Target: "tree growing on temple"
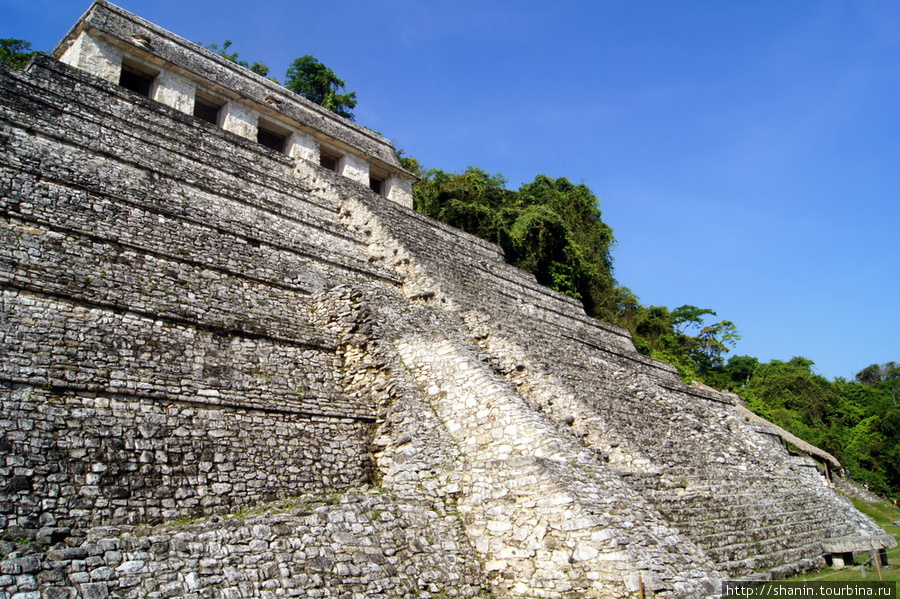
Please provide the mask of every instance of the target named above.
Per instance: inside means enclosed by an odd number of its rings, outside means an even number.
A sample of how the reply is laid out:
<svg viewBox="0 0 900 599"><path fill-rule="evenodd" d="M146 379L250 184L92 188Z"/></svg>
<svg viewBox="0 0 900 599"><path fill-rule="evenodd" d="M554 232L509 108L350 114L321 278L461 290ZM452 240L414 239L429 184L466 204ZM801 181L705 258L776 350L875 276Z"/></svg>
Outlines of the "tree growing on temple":
<svg viewBox="0 0 900 599"><path fill-rule="evenodd" d="M228 52L233 42L227 39L220 47L218 44L211 44L204 46L208 49L216 53L220 56L228 60L246 68L252 72L265 77L269 72L269 67L263 63L257 62L250 63L239 58L238 52Z"/></svg>
<svg viewBox="0 0 900 599"><path fill-rule="evenodd" d="M335 75L333 70L327 67L311 55L304 55L294 60L287 71L284 86L291 91L347 119L353 120L354 116L351 110L357 105L356 92L344 92L346 82Z"/></svg>

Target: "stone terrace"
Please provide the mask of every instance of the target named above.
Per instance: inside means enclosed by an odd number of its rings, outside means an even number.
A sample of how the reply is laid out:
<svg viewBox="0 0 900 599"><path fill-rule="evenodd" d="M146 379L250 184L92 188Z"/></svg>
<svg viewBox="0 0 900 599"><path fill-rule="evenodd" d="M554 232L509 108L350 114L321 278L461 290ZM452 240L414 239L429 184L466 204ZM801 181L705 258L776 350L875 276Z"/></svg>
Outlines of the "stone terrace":
<svg viewBox="0 0 900 599"><path fill-rule="evenodd" d="M789 457L773 433L744 420L734 407L735 397L681 384L670 366L637 355L626 331L585 317L575 301L537 285L531 276L506 265L480 244L468 244L463 233L442 226L420 227L421 216L402 218L394 205L365 198L363 211L352 201L357 226L379 232L373 239L391 239L410 255L408 270L424 274L417 278L432 291L409 291L416 297L428 297L428 303L457 313L468 323L470 334L483 350L482 361L514 386L527 405L596 451L666 519L699 545L722 571L734 577L769 570L781 576L823 565L823 541L857 533L860 551L892 540L854 511L848 500L827 488L810 460Z"/></svg>
<svg viewBox="0 0 900 599"><path fill-rule="evenodd" d="M765 428L741 419L733 397L681 385L672 368L637 354L626 331L586 317L578 302L537 285L531 276L506 265L499 248L414 213L361 180L322 166L311 156L285 153L50 58L40 55L26 72L0 69L0 289L3 305L0 340L0 597L470 597L489 592L505 597L626 597L643 588L661 596L709 596L724 576L779 575L819 565L829 539L869 549L892 541L822 482L810 461L789 456ZM391 167L383 143L329 117L322 131L311 131L317 111L301 104L282 108L308 136L344 135L347 152L373 145L373 169ZM258 102L269 85L211 59L200 70ZM145 25L120 9L99 1L91 19L109 12L108 31ZM190 44L147 24L170 50ZM166 59L185 69L193 63L174 54Z"/></svg>

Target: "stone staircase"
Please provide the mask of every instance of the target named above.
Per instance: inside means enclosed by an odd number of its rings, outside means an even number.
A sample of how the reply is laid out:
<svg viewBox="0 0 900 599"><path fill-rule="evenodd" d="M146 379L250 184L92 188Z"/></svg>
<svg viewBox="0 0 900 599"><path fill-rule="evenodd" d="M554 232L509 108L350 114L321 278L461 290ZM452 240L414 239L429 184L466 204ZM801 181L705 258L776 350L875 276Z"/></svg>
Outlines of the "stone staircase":
<svg viewBox="0 0 900 599"><path fill-rule="evenodd" d="M661 485L654 489L647 489L644 494L666 519L700 546L718 567L733 578L755 576L767 570L767 576L785 576L824 565L824 540L860 533L860 522L836 517L845 507L830 498L831 491L822 485L821 492L813 492L796 484L796 479L747 476L719 484L690 484L674 487ZM872 526L868 532L877 534Z"/></svg>
<svg viewBox="0 0 900 599"><path fill-rule="evenodd" d="M891 543L868 521L789 456L772 438L746 423L736 411L733 397L681 385L671 368L636 354L625 331L586 318L575 301L535 285L530 276L503 264L483 251L453 259L461 235L438 226L415 236L407 220L393 218L397 209L373 198L358 202L372 215L368 226L380 225L430 277L437 302L462 314L482 352L481 360L516 389L525 403L604 457L664 520L707 554L717 569L731 576L781 576L822 565L823 541L853 533L871 536L876 542Z"/></svg>
<svg viewBox="0 0 900 599"><path fill-rule="evenodd" d="M715 587L709 576L716 571L692 542L672 529L641 496L623 482L618 473L599 462L597 455L574 441L529 407L509 386L478 359L478 349L459 344L449 323L435 339L411 332L398 343L398 352L407 368L423 388L426 396L465 458L460 472L452 478L459 487L459 508L476 549L486 554L486 570L495 576L495 584L512 596L557 597L562 589L594 596L619 595L637 591L639 576L652 591L668 595L706 595ZM415 318L408 314L411 329L427 330L426 326L415 326Z"/></svg>

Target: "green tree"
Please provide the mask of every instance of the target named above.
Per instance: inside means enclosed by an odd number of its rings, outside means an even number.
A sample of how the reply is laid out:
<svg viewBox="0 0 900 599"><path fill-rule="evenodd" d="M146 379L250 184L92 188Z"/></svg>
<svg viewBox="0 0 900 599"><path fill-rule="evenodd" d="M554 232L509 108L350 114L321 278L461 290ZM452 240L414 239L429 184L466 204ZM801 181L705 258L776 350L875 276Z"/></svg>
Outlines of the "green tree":
<svg viewBox="0 0 900 599"><path fill-rule="evenodd" d="M900 366L895 362L888 362L880 365L876 364L872 364L856 374L856 380L865 385L872 386L877 386L890 391L894 406L900 405Z"/></svg>
<svg viewBox="0 0 900 599"><path fill-rule="evenodd" d="M220 46L216 44L211 44L204 46L208 49L216 53L220 56L228 60L246 68L255 73L264 77L267 76L270 70L268 66L262 63L258 62L249 63L246 61L239 59L239 54L236 52L230 52L228 51L232 44L232 40L227 40Z"/></svg>
<svg viewBox="0 0 900 599"><path fill-rule="evenodd" d="M17 39L8 38L6 39L0 39L0 63L10 65L17 68L23 68L27 66L35 52L31 50L32 44L28 41Z"/></svg>
<svg viewBox="0 0 900 599"><path fill-rule="evenodd" d="M708 315L716 315L715 311L708 309L703 309L690 305L683 305L673 310L671 314L672 325L676 333L685 335L690 328L702 329L704 317Z"/></svg>
<svg viewBox="0 0 900 599"><path fill-rule="evenodd" d="M723 320L717 323L703 327L695 339L695 358L704 370L714 370L723 367L723 355L736 345L741 338L734 322Z"/></svg>
<svg viewBox="0 0 900 599"><path fill-rule="evenodd" d="M837 392L828 380L812 371L813 361L803 357L795 357L787 362L773 360L756 368L746 385L745 392L753 394L763 400L772 409L785 411L777 424L793 431L795 420L809 426L814 426L824 423L828 417L830 409L837 404Z"/></svg>
<svg viewBox="0 0 900 599"><path fill-rule="evenodd" d="M402 167L413 174L420 178L425 177L425 170L421 163L415 158L406 154L404 150L395 147L394 152Z"/></svg>
<svg viewBox="0 0 900 599"><path fill-rule="evenodd" d="M722 370L722 372L728 381L727 387L733 390L742 386L749 380L759 363L757 358L750 356L732 356Z"/></svg>
<svg viewBox="0 0 900 599"><path fill-rule="evenodd" d="M726 319L710 325L705 323L706 316L716 316L715 311L690 305L684 305L664 314L657 308L653 308L633 332L644 341L638 347L647 347L651 356L673 363L679 370L680 375L685 381L698 380L719 388L729 388L733 383L724 372L724 354L729 352L741 338L734 323ZM648 338L647 322L655 322L656 328ZM686 364L692 364L692 368L687 368ZM667 325L669 330L662 330Z"/></svg>
<svg viewBox="0 0 900 599"><path fill-rule="evenodd" d="M513 262L520 267L535 274L539 282L581 300L583 296L579 293L578 276L573 265L577 260L576 250L572 246L571 233L562 217L548 205L529 205L517 211L517 217L509 230L512 242L509 248Z"/></svg>
<svg viewBox="0 0 900 599"><path fill-rule="evenodd" d="M642 342L638 347L645 353L649 353L650 348L662 345L662 338L672 335L673 325L671 312L665 306L651 306L642 309L638 307L635 317L632 322L636 341Z"/></svg>
<svg viewBox="0 0 900 599"><path fill-rule="evenodd" d="M291 91L343 117L353 121L354 117L351 111L357 105L356 92L341 93L345 87L345 82L336 76L333 70L327 67L312 56L306 55L294 60L287 70L284 86Z"/></svg>
<svg viewBox="0 0 900 599"><path fill-rule="evenodd" d="M414 207L420 212L479 237L498 244L506 249L510 247L508 215L503 211L512 203L511 196L514 192L505 189L506 180L500 175L493 175L475 167L469 167L465 172L457 174L435 169L428 170L414 188Z"/></svg>
<svg viewBox="0 0 900 599"><path fill-rule="evenodd" d="M801 438L834 454L857 480L867 482L874 491L889 493L900 492L900 408L894 404L891 384L895 364L873 365L860 372L854 382L841 379L830 381L812 372L813 361L801 357L796 357L787 362L774 360L765 364L757 364L752 373L737 390L750 409L792 432ZM752 359L732 359L724 370L731 369L736 378L743 378L743 372L752 365Z"/></svg>
<svg viewBox="0 0 900 599"><path fill-rule="evenodd" d="M608 307L608 311L615 315L610 321L630 330L634 331L642 315L648 308L641 305L639 299L635 293L627 287L616 284L604 297L605 303ZM635 343L641 343L639 336L634 335ZM648 352L639 346L638 350L645 354Z"/></svg>
<svg viewBox="0 0 900 599"><path fill-rule="evenodd" d="M613 243L612 231L602 220L597 199L586 185L574 185L565 178L554 179L540 174L532 183L523 184L518 191L506 189L506 180L476 167L469 167L465 172L456 174L434 169L428 171L414 189L414 203L417 210L501 246L509 262L534 274L538 282L582 301L588 314L613 320L617 310L629 309L637 300L631 292L617 286L612 275L611 247Z"/></svg>
<svg viewBox="0 0 900 599"><path fill-rule="evenodd" d="M611 252L614 242L613 230L603 221L597 196L584 184L574 184L564 177L554 179L540 174L530 183L524 184L519 188L516 203L523 208L519 218L529 218L531 229L538 228L544 244L542 261L534 270L539 281L581 300L589 314L609 320L617 320L620 295L614 292L617 286L613 276L613 263ZM534 220L535 214L531 207L541 207L547 220ZM514 238L525 241L515 233L525 231L525 223L518 222L514 225ZM538 238L533 230L528 234L532 240ZM534 247L526 250L533 253ZM553 222L557 226L554 233Z"/></svg>

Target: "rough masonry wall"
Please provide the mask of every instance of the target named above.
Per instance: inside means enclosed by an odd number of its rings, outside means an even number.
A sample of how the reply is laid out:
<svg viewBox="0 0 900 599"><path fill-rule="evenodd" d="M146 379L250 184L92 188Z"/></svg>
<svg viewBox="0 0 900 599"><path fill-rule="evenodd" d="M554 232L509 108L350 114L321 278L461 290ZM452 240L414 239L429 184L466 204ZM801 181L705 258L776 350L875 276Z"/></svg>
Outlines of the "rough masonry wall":
<svg viewBox="0 0 900 599"><path fill-rule="evenodd" d="M58 393L17 385L3 388L4 454L12 472L4 498L6 527L62 535L71 530L118 523L170 522L187 516L232 511L237 506L296 495L301 491L320 495L358 485L361 456L365 451L365 429L344 420L324 417L298 418L295 414L241 409L207 404L170 401L130 396L71 392Z"/></svg>
<svg viewBox="0 0 900 599"><path fill-rule="evenodd" d="M406 295L460 316L468 325L468 334L483 350L482 362L506 379L526 405L598 452L648 503L645 518L660 516L684 532L686 544L697 544L721 571L732 576L755 576L762 570L779 577L821 565L830 539L856 538L860 550L893 541L826 485L809 459L792 459L783 448L742 418L734 407L734 397L680 384L672 368L638 355L625 332L585 317L571 299L536 285L530 276L506 265L482 243L471 243L464 234L442 226L423 227L411 216L400 218L399 209L374 197L346 198L345 211L354 226L371 233L373 255L390 265L399 247L405 253ZM478 435L465 426L459 442L472 442ZM437 405L448 390L436 389L430 402ZM501 429L494 436L511 437Z"/></svg>
<svg viewBox="0 0 900 599"><path fill-rule="evenodd" d="M827 540L854 534L884 544L883 534L822 484L808 461L794 459L737 414L732 397L681 385L671 367L636 354L627 332L585 316L578 302L537 285L532 277L505 264L499 248L427 219L316 165L292 158L40 56L29 73L0 71L0 299L2 303L0 386L0 537L0 592L25 597L211 597L475 595L488 588L502 597L627 597L643 587L660 596L702 597L714 593L720 578L770 570L780 575L819 564ZM260 508L259 518L243 523L251 503L306 495L304 506ZM186 524L186 518L229 513L231 517Z"/></svg>
<svg viewBox="0 0 900 599"><path fill-rule="evenodd" d="M323 291L340 283L399 286L398 275L370 263L365 236L342 225L337 205L292 175L294 160L44 57L38 57L30 73L2 70L0 81L0 319L0 495L0 597L200 597L343 596L394 597L429 593L474 597L483 587L479 565L446 494L410 488L403 502L379 493L358 495L374 475L369 451L372 425L391 397L386 387L367 378L381 366L351 347L352 300ZM264 510L245 525L247 507L286 497L307 497ZM197 517L230 513L229 517L188 524ZM338 175L319 171L320 183Z"/></svg>
<svg viewBox="0 0 900 599"><path fill-rule="evenodd" d="M245 513L156 527L117 526L93 528L83 543L73 547L58 545L44 552L31 545L17 546L0 565L0 596L59 599L75 597L137 599L166 597L238 599L242 598L317 597L384 599L403 597L475 597L483 595L478 563L458 527L455 514L441 505L423 505L421 501L397 500L381 493L347 494L326 499L301 497L273 504L265 513Z"/></svg>
<svg viewBox="0 0 900 599"><path fill-rule="evenodd" d="M286 159L193 120L48 59L29 76L11 71L2 88L2 242L0 254L4 330L17 332L0 337L5 424L3 436L13 482L3 503L7 526L31 526L46 512L63 525L150 521L218 510L289 494L339 490L366 480L365 430L374 417L371 405L345 396L335 382L340 365L333 340L310 324L305 297L332 278L389 277L367 266L360 241L335 224L335 210L291 184ZM29 511L19 493L47 502Z"/></svg>

